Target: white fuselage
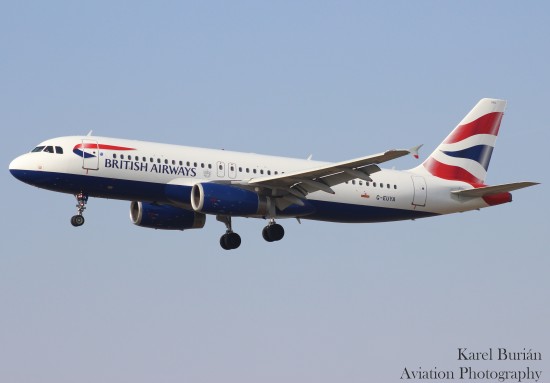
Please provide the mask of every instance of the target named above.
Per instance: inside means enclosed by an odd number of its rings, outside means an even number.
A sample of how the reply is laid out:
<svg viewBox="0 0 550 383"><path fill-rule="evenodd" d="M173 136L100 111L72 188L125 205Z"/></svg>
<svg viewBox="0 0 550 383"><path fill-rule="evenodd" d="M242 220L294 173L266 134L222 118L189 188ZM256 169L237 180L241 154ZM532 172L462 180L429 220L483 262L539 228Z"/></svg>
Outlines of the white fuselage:
<svg viewBox="0 0 550 383"><path fill-rule="evenodd" d="M53 138L42 143L38 147L53 147L53 153L43 151L24 154L10 163L10 171L19 179L35 186L55 191L73 194L84 192L93 197L111 198L124 200L154 202L173 205L192 210L188 194L195 183L217 181L238 184L244 180L315 168L327 164L322 162L254 154L103 137L87 136ZM301 218L340 222L375 222L408 219L472 210L490 206L481 198L461 199L452 195L451 191L468 189L472 186L464 182L445 180L413 170L406 171L384 170L371 174L372 182L356 179L334 186L334 194L318 191L308 194L307 199L315 208L315 212L306 214ZM168 184L174 186L178 198L166 192Z"/></svg>

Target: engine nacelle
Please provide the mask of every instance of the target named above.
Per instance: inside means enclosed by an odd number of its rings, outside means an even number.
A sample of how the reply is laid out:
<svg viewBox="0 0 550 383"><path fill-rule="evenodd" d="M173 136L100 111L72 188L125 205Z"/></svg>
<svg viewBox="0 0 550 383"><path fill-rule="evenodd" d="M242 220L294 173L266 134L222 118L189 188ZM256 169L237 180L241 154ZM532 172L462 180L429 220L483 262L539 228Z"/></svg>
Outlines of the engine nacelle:
<svg viewBox="0 0 550 383"><path fill-rule="evenodd" d="M264 216L267 212L267 198L259 195L252 191L229 185L210 183L199 183L192 186L191 197L191 205L196 212L211 214L221 214L235 216Z"/></svg>
<svg viewBox="0 0 550 383"><path fill-rule="evenodd" d="M203 214L183 209L168 205L158 205L150 203L133 201L130 207L130 217L133 223L138 226L149 228L167 230L181 230L203 228L207 217Z"/></svg>

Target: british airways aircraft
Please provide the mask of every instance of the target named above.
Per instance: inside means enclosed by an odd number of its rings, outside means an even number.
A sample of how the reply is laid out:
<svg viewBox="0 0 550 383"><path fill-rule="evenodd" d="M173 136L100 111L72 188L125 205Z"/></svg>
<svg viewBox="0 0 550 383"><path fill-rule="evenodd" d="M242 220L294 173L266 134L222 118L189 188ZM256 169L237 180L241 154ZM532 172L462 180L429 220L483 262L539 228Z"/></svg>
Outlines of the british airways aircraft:
<svg viewBox="0 0 550 383"><path fill-rule="evenodd" d="M269 242L282 240L285 230L275 219L290 218L353 223L381 222L414 219L479 209L513 201L510 191L538 184L534 182L521 182L489 186L484 183L507 101L487 98L481 100L423 163L412 169L403 171L380 169L379 164L410 154L417 158L420 146L407 150L394 150L342 162L332 163L120 139L88 135L55 138L42 142L30 152L14 159L8 167L12 175L21 181L40 188L76 195L78 213L71 218L72 226L84 225L84 212L89 196L131 201L130 216L133 223L146 228L177 230L203 228L207 215L214 216L227 227L220 239L220 246L226 250L239 248L241 237L233 231L232 217L246 217L261 218L268 221L262 232L263 238Z"/></svg>

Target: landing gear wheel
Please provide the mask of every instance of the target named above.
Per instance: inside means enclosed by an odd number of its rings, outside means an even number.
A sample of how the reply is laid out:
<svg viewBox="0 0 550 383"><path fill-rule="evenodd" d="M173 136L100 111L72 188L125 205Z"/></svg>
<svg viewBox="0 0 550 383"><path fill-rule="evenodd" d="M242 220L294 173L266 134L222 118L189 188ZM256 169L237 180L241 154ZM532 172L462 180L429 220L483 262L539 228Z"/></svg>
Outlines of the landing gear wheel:
<svg viewBox="0 0 550 383"><path fill-rule="evenodd" d="M231 216L219 215L215 217L219 221L225 224L226 228L226 233L220 237L220 246L225 250L230 250L238 248L241 244L241 237L237 233L233 232L231 222Z"/></svg>
<svg viewBox="0 0 550 383"><path fill-rule="evenodd" d="M269 226L265 226L262 231L262 235L265 241L270 242L272 242L273 241L270 236L269 233L269 229L268 231Z"/></svg>
<svg viewBox="0 0 550 383"><path fill-rule="evenodd" d="M83 214L84 210L86 209L86 205L88 200L88 195L82 192L79 193L75 195L75 196L77 200L77 206L76 204L78 214L71 217L71 223L74 227L78 227L83 225L85 221Z"/></svg>
<svg viewBox="0 0 550 383"><path fill-rule="evenodd" d="M225 234L221 236L220 240L220 244L223 249L226 250L230 250L235 249L239 247L241 243L241 238L237 233L231 232Z"/></svg>
<svg viewBox="0 0 550 383"><path fill-rule="evenodd" d="M227 243L227 234L225 234L220 237L220 246L225 250L230 250Z"/></svg>
<svg viewBox="0 0 550 383"><path fill-rule="evenodd" d="M262 235L264 239L268 242L272 242L281 240L284 236L284 229L281 225L274 223L265 227L262 231Z"/></svg>
<svg viewBox="0 0 550 383"><path fill-rule="evenodd" d="M85 221L84 217L81 215L76 215L71 218L71 223L74 227L78 227L83 225Z"/></svg>

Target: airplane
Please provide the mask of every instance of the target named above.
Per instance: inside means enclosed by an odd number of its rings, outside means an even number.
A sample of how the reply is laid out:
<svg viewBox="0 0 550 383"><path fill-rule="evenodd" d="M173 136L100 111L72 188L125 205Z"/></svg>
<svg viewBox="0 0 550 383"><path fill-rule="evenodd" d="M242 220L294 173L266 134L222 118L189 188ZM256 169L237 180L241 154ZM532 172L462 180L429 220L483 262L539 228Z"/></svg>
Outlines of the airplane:
<svg viewBox="0 0 550 383"><path fill-rule="evenodd" d="M379 168L380 164L411 154L417 158L420 145L411 149L395 149L372 155L335 163L236 152L95 136L91 135L54 138L38 144L31 152L15 158L9 165L10 172L18 180L39 188L75 195L77 202L77 214L71 218L72 226L84 225L84 213L89 196L130 201L130 218L135 225L147 228L171 230L203 229L208 214L226 225L226 230L219 240L224 250L237 249L241 243L241 237L233 231L232 217L260 218L268 221L261 234L267 242L280 241L284 235L284 229L276 220L286 218L352 223L364 223L409 220L480 209L513 201L511 191L539 184L535 182L519 182L489 186L484 183L506 105L506 100L485 98L480 100L426 160L416 167L402 171Z"/></svg>

